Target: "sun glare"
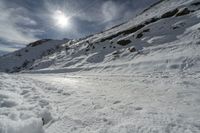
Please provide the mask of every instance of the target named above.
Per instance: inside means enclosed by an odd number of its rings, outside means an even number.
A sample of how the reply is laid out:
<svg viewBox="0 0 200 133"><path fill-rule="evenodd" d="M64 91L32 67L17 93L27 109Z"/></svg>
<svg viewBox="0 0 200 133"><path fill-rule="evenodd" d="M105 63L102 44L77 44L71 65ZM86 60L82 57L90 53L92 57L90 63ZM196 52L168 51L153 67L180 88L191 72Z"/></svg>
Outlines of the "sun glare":
<svg viewBox="0 0 200 133"><path fill-rule="evenodd" d="M70 17L67 17L62 11L58 10L57 10L54 15L54 19L56 23L56 27L57 26L61 28L67 28L70 24Z"/></svg>

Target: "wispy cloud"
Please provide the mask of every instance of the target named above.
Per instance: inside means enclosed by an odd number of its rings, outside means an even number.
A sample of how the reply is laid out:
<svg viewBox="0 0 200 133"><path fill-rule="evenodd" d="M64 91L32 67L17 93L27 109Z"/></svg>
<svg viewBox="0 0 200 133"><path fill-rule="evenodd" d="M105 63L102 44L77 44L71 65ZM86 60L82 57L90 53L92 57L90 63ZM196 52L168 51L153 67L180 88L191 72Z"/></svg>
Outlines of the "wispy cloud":
<svg viewBox="0 0 200 133"><path fill-rule="evenodd" d="M14 51L18 49L18 48L9 47L2 45L0 45L1 47L1 51L5 51L5 53Z"/></svg>
<svg viewBox="0 0 200 133"><path fill-rule="evenodd" d="M15 51L23 47L23 45L18 44L10 45L6 43L1 44L1 41L0 43L0 56L8 53L11 52Z"/></svg>
<svg viewBox="0 0 200 133"><path fill-rule="evenodd" d="M102 11L104 22L108 22L113 20L117 18L119 16L120 10L121 12L120 6L118 6L115 2L111 1L106 1L108 2L103 3L102 7Z"/></svg>
<svg viewBox="0 0 200 133"><path fill-rule="evenodd" d="M26 26L36 26L37 24L38 23L34 20L28 17L22 16L16 16L15 20L16 22L16 23L25 25Z"/></svg>
<svg viewBox="0 0 200 133"><path fill-rule="evenodd" d="M6 45L10 50L14 44L26 44L33 41L43 38L61 39L62 38L78 38L83 37L87 35L102 31L103 29L107 29L115 25L126 21L138 13L138 9L142 9L147 6L154 1L159 1L157 0L96 0L0 0L0 43L4 45L4 48L0 44L0 52L3 48L5 50ZM57 10L64 12L67 17L71 17L70 20L70 26L66 29L60 29L55 25L55 21L53 18L53 16Z"/></svg>
<svg viewBox="0 0 200 133"><path fill-rule="evenodd" d="M30 27L28 26L33 26L37 25L37 22L27 16L21 14L21 12L27 12L27 10L23 8L10 8L6 6L3 2L4 1L0 1L0 39L2 42L6 42L7 45L12 44L25 44L29 43L38 39L36 36L37 36L37 34L41 32L36 29ZM0 49L2 50L6 50L5 46L4 49L1 46ZM10 47L9 49L11 49Z"/></svg>
<svg viewBox="0 0 200 133"><path fill-rule="evenodd" d="M75 37L79 37L82 35L80 34L85 35L85 34L100 31L103 29L105 29L121 22L125 19L124 18L123 14L127 14L127 11L130 11L126 9L127 3L128 2L116 2L113 0L101 0L103 1L95 0L91 1L93 2L78 0L68 0L66 1L61 2L53 1L44 1L44 6L47 10L49 12L46 16L49 18L51 17L47 15L49 15L54 14L56 10L60 10L64 12L66 16L70 16L74 25L71 25L71 29L69 29L70 34ZM50 21L49 25L52 25L48 27L50 27L55 29L55 31L60 29L51 24L54 24Z"/></svg>

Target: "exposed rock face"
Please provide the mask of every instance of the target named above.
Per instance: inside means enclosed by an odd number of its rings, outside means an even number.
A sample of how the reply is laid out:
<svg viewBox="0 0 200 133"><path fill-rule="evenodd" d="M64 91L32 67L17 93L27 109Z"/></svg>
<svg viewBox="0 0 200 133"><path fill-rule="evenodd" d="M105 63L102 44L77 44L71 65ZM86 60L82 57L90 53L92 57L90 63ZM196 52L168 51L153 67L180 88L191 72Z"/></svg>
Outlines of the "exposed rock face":
<svg viewBox="0 0 200 133"><path fill-rule="evenodd" d="M167 12L160 17L163 18L168 18L173 16L178 13L179 10L178 9L174 9L174 10Z"/></svg>
<svg viewBox="0 0 200 133"><path fill-rule="evenodd" d="M41 39L43 40L39 40L29 44L26 46L34 47L38 45L40 45L44 43L52 40L53 39Z"/></svg>
<svg viewBox="0 0 200 133"><path fill-rule="evenodd" d="M190 10L187 8L185 8L181 10L175 15L177 16L181 16L186 15L190 13Z"/></svg>
<svg viewBox="0 0 200 133"><path fill-rule="evenodd" d="M131 40L120 40L116 43L122 46L125 46L131 43Z"/></svg>

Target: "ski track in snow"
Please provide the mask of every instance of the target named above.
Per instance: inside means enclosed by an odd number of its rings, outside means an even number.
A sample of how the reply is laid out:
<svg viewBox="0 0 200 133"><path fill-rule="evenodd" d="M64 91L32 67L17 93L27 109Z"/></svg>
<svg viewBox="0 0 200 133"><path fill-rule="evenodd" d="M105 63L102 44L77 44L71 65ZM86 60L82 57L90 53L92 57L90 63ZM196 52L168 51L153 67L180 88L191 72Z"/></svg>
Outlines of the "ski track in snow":
<svg viewBox="0 0 200 133"><path fill-rule="evenodd" d="M192 132L196 133L200 132L200 103L200 90L199 73L194 74L182 73L169 73L155 73L128 75L76 75L54 74L21 74L13 75L1 74L0 79L0 102L1 100L0 116L5 122L0 121L0 131L11 133L13 129L14 131L23 133L32 129L32 133L37 132L57 133L70 132L76 133L81 132L116 133L116 132L125 133L129 132L146 133L152 132L181 133ZM18 123L18 127L13 125L6 124L6 121L12 121ZM45 125L42 127L42 118ZM26 123L29 119L30 123Z"/></svg>

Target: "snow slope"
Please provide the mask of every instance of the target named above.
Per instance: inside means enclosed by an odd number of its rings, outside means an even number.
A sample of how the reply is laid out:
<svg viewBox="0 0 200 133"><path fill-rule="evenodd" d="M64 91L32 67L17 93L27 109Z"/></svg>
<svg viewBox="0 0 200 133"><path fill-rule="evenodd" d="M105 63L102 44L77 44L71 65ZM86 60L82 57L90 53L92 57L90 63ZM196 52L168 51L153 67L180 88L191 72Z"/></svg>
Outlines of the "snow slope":
<svg viewBox="0 0 200 133"><path fill-rule="evenodd" d="M96 34L88 38L74 42L70 41L67 43L61 45L61 49L48 56L47 56L35 61L29 66L25 70L29 69L33 72L42 72L46 73L53 72L69 72L86 71L98 73L105 72L115 73L117 72L130 73L134 71L140 72L145 70L149 72L152 71L182 71L191 69L195 69L199 67L199 45L200 41L199 36L199 16L199 10L200 6L197 1L193 0L170 0L168 1L164 1L135 18L131 21L106 31L102 33Z"/></svg>
<svg viewBox="0 0 200 133"><path fill-rule="evenodd" d="M12 53L10 53L1 57L0 58L0 71L9 72L18 72L31 66L35 60L36 60L51 54L55 52L56 50L59 51L60 49L60 45L65 43L69 41L69 40L66 39L62 40L58 40L44 39L42 40L41 40L31 43L24 48L19 50Z"/></svg>
<svg viewBox="0 0 200 133"><path fill-rule="evenodd" d="M8 74L0 73L0 133L64 133L153 133L200 133L200 69L200 55L199 51L200 45L200 4L199 0L163 0L163 2L156 4L132 20L128 22L101 33L82 39L76 41L72 40L64 42L52 41L48 41L44 44L33 47L29 45L27 48L20 50L21 57L17 52L1 57L0 58L0 71L14 72L19 71L21 73ZM23 64L25 60L29 60L35 59L34 61ZM30 53L24 53L28 47ZM48 47L53 49L49 51Z"/></svg>
<svg viewBox="0 0 200 133"><path fill-rule="evenodd" d="M198 50L200 41L199 36L199 10L200 6L197 0L164 0L164 1L152 7L145 12L128 22L101 33L82 39L75 41L68 41L68 43L60 41L47 42L45 45L40 45L34 48L30 47L30 52L26 53L24 48L18 52L6 56L0 57L0 71L6 71L10 72L26 70L30 70L42 72L68 72L81 71L106 72L110 72L115 73L121 71L128 73L135 71L143 71L144 69L148 71L179 70L183 70L188 69L192 66L199 67L199 54ZM47 45L50 46L59 45L59 47L46 50L47 51L42 50L36 53L40 47L47 49ZM23 56L18 57L20 51ZM50 52L49 56L46 51ZM150 64L153 67L149 67ZM47 54L40 54L45 53Z"/></svg>

